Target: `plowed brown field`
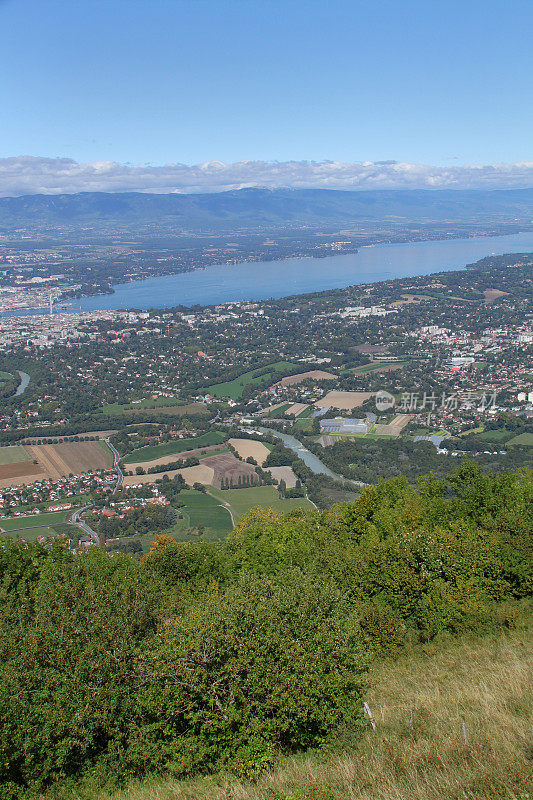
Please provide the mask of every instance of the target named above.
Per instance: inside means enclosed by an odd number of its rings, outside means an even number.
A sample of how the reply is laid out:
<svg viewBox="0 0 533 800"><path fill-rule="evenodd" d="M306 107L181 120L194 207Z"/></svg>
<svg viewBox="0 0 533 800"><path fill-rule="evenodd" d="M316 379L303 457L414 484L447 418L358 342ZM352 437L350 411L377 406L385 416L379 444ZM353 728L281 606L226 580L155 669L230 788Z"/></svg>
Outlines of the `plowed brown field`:
<svg viewBox="0 0 533 800"><path fill-rule="evenodd" d="M43 445L32 445L27 448L34 458L38 460L46 474L53 479L71 474L79 474L92 470L103 469L112 465L112 454L106 451L99 442L70 442L61 444Z"/></svg>

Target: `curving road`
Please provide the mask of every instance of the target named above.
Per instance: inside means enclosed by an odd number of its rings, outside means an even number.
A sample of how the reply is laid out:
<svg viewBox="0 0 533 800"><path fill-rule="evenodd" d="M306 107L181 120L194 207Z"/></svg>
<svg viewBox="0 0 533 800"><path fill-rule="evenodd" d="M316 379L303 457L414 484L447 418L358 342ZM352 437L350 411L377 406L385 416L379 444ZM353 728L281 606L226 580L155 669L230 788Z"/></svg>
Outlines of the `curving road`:
<svg viewBox="0 0 533 800"><path fill-rule="evenodd" d="M116 470L117 476L117 480L114 491L115 491L121 486L123 482L124 476L119 464L120 459L120 455L108 438L104 439L104 440L113 454L114 458L113 468Z"/></svg>
<svg viewBox="0 0 533 800"><path fill-rule="evenodd" d="M81 514L92 506L88 504L76 510L72 515L70 519L71 523L74 524L80 528L93 539L96 544L99 544L99 536L85 521L81 519Z"/></svg>

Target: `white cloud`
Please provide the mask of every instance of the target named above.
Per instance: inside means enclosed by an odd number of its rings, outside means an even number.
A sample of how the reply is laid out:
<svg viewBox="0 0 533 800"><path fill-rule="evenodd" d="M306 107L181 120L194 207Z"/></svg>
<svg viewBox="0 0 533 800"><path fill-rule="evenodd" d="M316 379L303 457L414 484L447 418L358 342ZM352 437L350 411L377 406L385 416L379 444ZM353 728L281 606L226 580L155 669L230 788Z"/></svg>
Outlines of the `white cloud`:
<svg viewBox="0 0 533 800"><path fill-rule="evenodd" d="M510 164L474 165L439 167L390 161L350 163L335 161L310 162L306 161L273 162L251 161L228 163L213 161L193 166L177 163L158 166L120 164L112 161L81 163L65 158L56 159L26 156L0 159L0 196L16 196L28 194L50 194L95 191L115 192L122 191L195 193L200 192L216 192L245 187L279 188L283 187L367 190L371 189L522 188L533 186L533 162L521 162Z"/></svg>

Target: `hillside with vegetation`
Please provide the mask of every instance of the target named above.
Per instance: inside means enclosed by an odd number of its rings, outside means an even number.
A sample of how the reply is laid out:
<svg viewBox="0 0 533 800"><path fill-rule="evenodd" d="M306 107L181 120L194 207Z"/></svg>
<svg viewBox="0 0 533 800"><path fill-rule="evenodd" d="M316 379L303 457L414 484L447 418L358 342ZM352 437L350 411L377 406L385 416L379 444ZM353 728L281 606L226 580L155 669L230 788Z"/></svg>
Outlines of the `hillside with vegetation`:
<svg viewBox="0 0 533 800"><path fill-rule="evenodd" d="M123 553L110 558L100 547L76 556L56 541L47 545L6 541L0 552L1 671L0 676L0 797L4 800L19 798L93 798L141 779L144 783L125 797L379 798L527 798L528 752L524 740L526 711L524 606L531 591L532 473L523 470L491 476L469 463L441 480L428 476L413 486L401 477L365 489L357 500L320 511L299 509L285 515L262 507L246 513L224 543L180 542L159 534L149 553L139 560ZM493 644L465 642L472 635L496 637ZM367 702L378 728L371 732L363 707ZM235 788L239 781L257 782L247 790ZM150 790L148 780L164 781L161 789Z"/></svg>

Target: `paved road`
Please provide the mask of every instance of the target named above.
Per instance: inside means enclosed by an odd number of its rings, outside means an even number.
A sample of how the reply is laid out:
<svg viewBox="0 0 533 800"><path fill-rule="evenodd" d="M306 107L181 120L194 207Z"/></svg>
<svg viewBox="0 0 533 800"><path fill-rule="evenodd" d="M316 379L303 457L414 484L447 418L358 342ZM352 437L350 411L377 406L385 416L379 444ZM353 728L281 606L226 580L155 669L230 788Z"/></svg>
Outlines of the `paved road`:
<svg viewBox="0 0 533 800"><path fill-rule="evenodd" d="M117 473L117 481L115 485L115 491L122 485L124 476L121 469L119 465L120 457L118 452L110 441L110 440L106 438L104 440L112 452L114 457L114 461L113 466Z"/></svg>
<svg viewBox="0 0 533 800"><path fill-rule="evenodd" d="M99 544L100 542L98 533L91 528L85 521L81 519L81 514L88 509L92 507L90 503L74 512L71 517L71 522L76 525L92 538L95 543ZM117 474L117 478L114 490L115 492L122 484L124 476L119 465L120 456L118 452L108 439L104 439L104 440L112 452L114 457L113 467Z"/></svg>
<svg viewBox="0 0 533 800"><path fill-rule="evenodd" d="M80 528L93 539L96 544L99 544L99 537L97 533L83 520L82 520L80 515L86 510L92 506L90 505L86 505L81 508L76 510L71 517L71 522L76 525Z"/></svg>

